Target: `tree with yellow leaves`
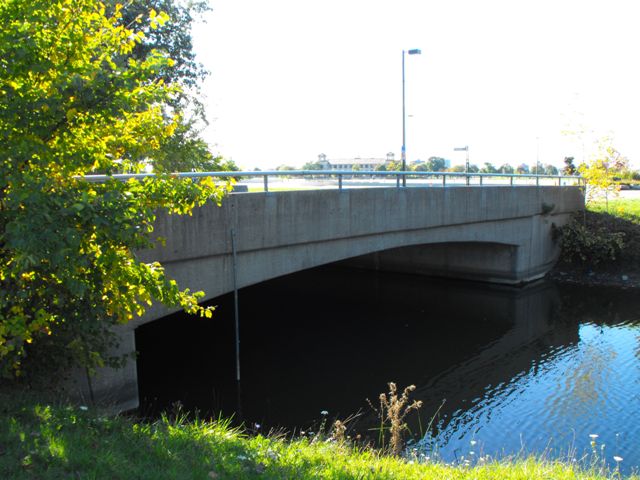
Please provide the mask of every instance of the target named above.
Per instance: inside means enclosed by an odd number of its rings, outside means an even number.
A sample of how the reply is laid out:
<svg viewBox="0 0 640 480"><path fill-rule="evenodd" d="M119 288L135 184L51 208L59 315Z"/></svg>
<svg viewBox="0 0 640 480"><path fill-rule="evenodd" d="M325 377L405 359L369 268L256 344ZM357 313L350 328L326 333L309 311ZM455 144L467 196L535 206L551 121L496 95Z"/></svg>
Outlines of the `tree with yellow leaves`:
<svg viewBox="0 0 640 480"><path fill-rule="evenodd" d="M131 54L137 45L144 41L144 30L122 23L122 5L107 9L98 0L0 0L0 145L0 373L11 377L42 365L64 368L75 363L89 369L117 362L106 354L115 341L111 327L143 314L147 306L156 301L210 317L211 311L197 306L201 294L180 290L158 263L142 263L136 259L135 250L152 247L151 231L157 210L183 215L208 201L219 201L228 188L207 180L196 182L163 175L145 180L86 182L82 176L98 171L109 174L120 171L140 172L153 158L162 158L162 148L176 133L180 112L168 117L166 109L181 87L165 81L157 74L173 62L165 52L153 49L142 59ZM141 21L152 30L168 22L166 13L151 11Z"/></svg>
<svg viewBox="0 0 640 480"><path fill-rule="evenodd" d="M617 196L619 191L619 186L614 179L616 175L619 175L623 170L628 169L628 159L622 155L614 146L610 137L604 137L598 141L597 153L591 161L582 164L578 167L578 171L585 180L586 186L586 203L604 199L607 204L608 211L608 198Z"/></svg>

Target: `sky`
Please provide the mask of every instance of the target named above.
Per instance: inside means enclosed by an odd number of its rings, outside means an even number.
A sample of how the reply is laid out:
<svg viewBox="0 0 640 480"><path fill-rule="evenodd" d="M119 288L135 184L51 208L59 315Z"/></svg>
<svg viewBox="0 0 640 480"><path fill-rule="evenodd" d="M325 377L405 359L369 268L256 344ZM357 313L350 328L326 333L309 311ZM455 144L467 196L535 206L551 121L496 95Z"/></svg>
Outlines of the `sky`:
<svg viewBox="0 0 640 480"><path fill-rule="evenodd" d="M402 50L421 49L421 55L405 55L406 148L408 161L439 156L464 164L464 153L452 149L468 145L471 164L540 163L562 166L564 156L574 156L577 163L592 156L599 137L610 136L615 147L630 160L633 168L640 168L640 1L624 0L208 0L212 10L194 27L193 38L197 58L211 73L203 87L209 124L203 133L215 152L234 161L243 169L274 168L282 164L299 167L325 153L328 160L371 157L382 158L391 151L400 159L402 143Z"/></svg>

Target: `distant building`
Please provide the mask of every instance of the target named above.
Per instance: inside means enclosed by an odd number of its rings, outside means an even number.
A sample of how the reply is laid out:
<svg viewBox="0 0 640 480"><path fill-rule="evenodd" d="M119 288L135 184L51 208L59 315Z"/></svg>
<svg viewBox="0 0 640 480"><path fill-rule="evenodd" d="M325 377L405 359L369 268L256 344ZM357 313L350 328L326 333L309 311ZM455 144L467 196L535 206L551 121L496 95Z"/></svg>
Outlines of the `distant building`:
<svg viewBox="0 0 640 480"><path fill-rule="evenodd" d="M328 159L325 154L318 155L318 163L323 170L349 170L372 171L382 165L386 165L394 161L394 153L388 152L385 158L363 158L359 157L344 159Z"/></svg>

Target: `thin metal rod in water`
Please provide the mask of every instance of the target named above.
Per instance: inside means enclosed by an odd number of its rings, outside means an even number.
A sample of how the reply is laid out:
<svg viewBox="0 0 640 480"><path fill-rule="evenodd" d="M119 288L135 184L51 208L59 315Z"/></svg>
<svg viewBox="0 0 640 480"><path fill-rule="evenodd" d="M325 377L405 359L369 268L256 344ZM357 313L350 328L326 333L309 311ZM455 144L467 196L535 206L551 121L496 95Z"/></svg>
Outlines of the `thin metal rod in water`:
<svg viewBox="0 0 640 480"><path fill-rule="evenodd" d="M231 229L231 241L233 265L233 279L234 301L235 338L236 350L236 379L239 383L241 378L240 367L240 341L239 318L238 299L237 276L237 263L236 240L234 229Z"/></svg>

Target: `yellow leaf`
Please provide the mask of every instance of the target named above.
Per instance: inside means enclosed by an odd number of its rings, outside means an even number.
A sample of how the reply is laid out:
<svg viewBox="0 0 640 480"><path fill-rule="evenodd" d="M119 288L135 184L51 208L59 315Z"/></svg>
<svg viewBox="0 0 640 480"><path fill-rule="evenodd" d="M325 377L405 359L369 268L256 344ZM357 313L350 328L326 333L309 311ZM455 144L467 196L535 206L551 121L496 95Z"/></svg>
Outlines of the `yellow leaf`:
<svg viewBox="0 0 640 480"><path fill-rule="evenodd" d="M166 12L162 11L159 15L159 21L160 25L164 25L166 22L170 20L170 18L168 14Z"/></svg>
<svg viewBox="0 0 640 480"><path fill-rule="evenodd" d="M68 110L66 114L67 120L70 121L75 117L77 113L77 109L73 108L72 108Z"/></svg>

